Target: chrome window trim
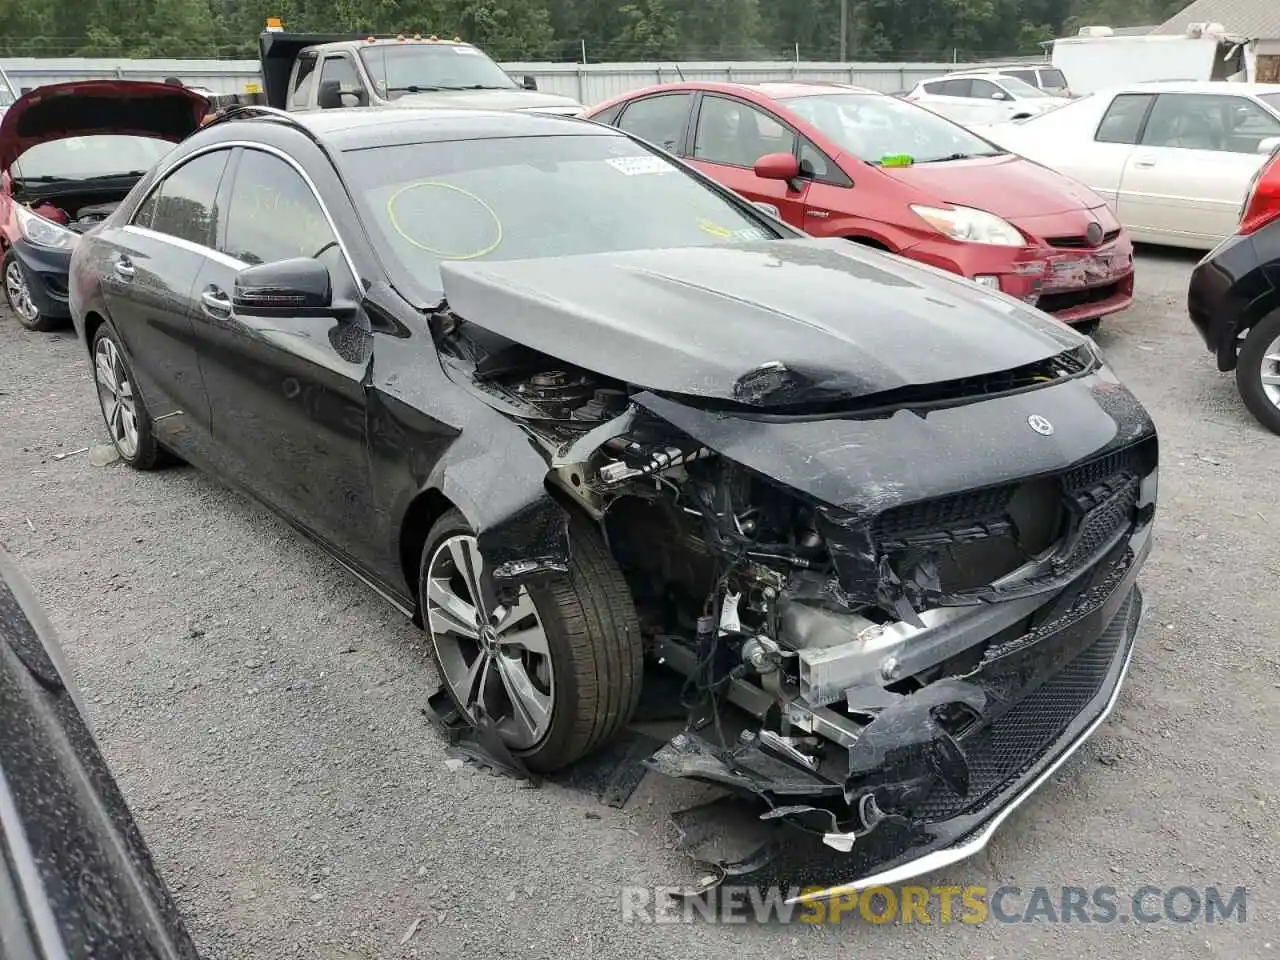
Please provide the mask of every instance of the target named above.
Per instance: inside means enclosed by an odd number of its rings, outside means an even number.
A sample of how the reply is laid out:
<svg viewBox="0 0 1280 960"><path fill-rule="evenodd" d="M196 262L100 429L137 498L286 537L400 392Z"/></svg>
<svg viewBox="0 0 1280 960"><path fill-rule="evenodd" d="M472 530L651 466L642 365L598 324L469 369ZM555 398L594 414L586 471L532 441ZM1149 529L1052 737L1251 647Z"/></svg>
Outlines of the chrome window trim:
<svg viewBox="0 0 1280 960"><path fill-rule="evenodd" d="M356 288L363 289L359 272L335 221L311 177L297 161L279 148L258 142L243 140L229 140L203 147L175 161L158 174L135 208L134 215L144 206L154 192L178 169L201 156L221 150L230 150L236 147L263 152L282 160L300 176L316 200L329 227L337 242ZM249 265L218 250L158 231L135 225L131 218L125 229L171 243L180 248L205 255L242 270Z"/></svg>
<svg viewBox="0 0 1280 960"><path fill-rule="evenodd" d="M236 270L242 270L251 265L218 250L183 238L130 223L121 228L124 232L166 243L177 248L202 256Z"/></svg>

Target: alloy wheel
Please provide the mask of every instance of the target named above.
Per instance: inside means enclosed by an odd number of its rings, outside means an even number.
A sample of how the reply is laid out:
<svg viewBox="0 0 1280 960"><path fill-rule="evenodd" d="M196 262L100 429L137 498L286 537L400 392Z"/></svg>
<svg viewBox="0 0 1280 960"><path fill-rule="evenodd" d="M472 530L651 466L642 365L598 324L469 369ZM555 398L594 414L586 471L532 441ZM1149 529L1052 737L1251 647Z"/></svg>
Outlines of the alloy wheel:
<svg viewBox="0 0 1280 960"><path fill-rule="evenodd" d="M102 412L113 442L124 459L131 460L137 455L139 439L136 404L133 387L116 346L110 338L104 336L99 340L95 350L95 377Z"/></svg>
<svg viewBox="0 0 1280 960"><path fill-rule="evenodd" d="M1263 392L1274 406L1280 409L1280 337L1276 337L1269 345L1264 352L1260 367L1260 376Z"/></svg>
<svg viewBox="0 0 1280 960"><path fill-rule="evenodd" d="M5 288L8 301L12 309L28 324L32 324L40 319L40 313L32 298L21 264L11 258L5 269Z"/></svg>
<svg viewBox="0 0 1280 960"><path fill-rule="evenodd" d="M506 744L515 749L528 749L539 743L550 728L555 702L555 685L547 633L527 589L522 587L512 607L485 604L482 583L483 562L474 536L459 534L446 539L432 555L425 584L424 618L443 677L457 702L473 722L481 712L495 723Z"/></svg>

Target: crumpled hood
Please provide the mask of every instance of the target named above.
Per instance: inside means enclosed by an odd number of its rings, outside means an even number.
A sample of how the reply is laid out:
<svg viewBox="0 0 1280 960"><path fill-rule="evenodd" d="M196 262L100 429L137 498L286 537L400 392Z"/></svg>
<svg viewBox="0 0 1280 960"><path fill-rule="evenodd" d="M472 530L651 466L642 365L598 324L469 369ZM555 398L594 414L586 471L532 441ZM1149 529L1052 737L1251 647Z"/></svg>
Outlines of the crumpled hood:
<svg viewBox="0 0 1280 960"><path fill-rule="evenodd" d="M151 137L178 142L196 130L211 105L205 97L185 87L145 81L89 80L41 86L22 96L4 112L0 125L0 170L7 170L19 156L37 144L64 138L107 134Z"/></svg>
<svg viewBox="0 0 1280 960"><path fill-rule="evenodd" d="M1014 154L1000 156L882 168L882 172L899 181L947 203L978 208L1007 219L1042 216L1098 207L1105 201L1086 186L1048 168Z"/></svg>
<svg viewBox="0 0 1280 960"><path fill-rule="evenodd" d="M440 267L448 306L460 318L575 366L659 392L765 407L825 400L860 398L908 386L951 381L1020 367L1080 346L1085 339L1047 316L953 275L838 239L755 241L734 245L597 254L535 260L446 262Z"/></svg>
<svg viewBox="0 0 1280 960"><path fill-rule="evenodd" d="M500 110L551 110L558 113L579 112L585 109L581 104L569 97L519 89L506 90L484 90L432 91L414 94L406 94L391 101L389 105L393 107L419 108L423 107Z"/></svg>

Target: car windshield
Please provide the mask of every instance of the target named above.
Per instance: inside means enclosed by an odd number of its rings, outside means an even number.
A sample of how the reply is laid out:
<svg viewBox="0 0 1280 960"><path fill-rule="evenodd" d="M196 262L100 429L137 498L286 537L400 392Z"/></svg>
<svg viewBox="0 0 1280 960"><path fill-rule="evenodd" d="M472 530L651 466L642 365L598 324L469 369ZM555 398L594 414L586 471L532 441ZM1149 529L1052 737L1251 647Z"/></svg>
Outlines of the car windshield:
<svg viewBox="0 0 1280 960"><path fill-rule="evenodd" d="M171 142L155 138L115 135L96 135L84 137L72 137L36 144L22 154L14 164L12 176L17 180L79 180L145 173L174 147Z"/></svg>
<svg viewBox="0 0 1280 960"><path fill-rule="evenodd" d="M872 164L902 164L908 156L911 163L926 163L973 157L993 156L1006 152L954 123L922 107L898 98L876 94L841 93L800 97L783 101L792 112L817 128L841 147L863 161Z"/></svg>
<svg viewBox="0 0 1280 960"><path fill-rule="evenodd" d="M379 249L389 252L397 283L413 286L429 303L441 298L440 262L448 260L499 260L553 257L641 249L690 247L776 238L781 235L761 219L655 152L622 136L564 135L428 143L366 148L347 152L344 157Z"/></svg>
<svg viewBox="0 0 1280 960"><path fill-rule="evenodd" d="M514 89L517 85L499 66L477 48L466 45L415 42L402 45L379 44L362 48L359 54L380 95L388 99L394 99L407 93L460 89Z"/></svg>
<svg viewBox="0 0 1280 960"><path fill-rule="evenodd" d="M999 82L1009 94L1019 99L1030 99L1051 97L1052 95L1014 76L1002 75Z"/></svg>

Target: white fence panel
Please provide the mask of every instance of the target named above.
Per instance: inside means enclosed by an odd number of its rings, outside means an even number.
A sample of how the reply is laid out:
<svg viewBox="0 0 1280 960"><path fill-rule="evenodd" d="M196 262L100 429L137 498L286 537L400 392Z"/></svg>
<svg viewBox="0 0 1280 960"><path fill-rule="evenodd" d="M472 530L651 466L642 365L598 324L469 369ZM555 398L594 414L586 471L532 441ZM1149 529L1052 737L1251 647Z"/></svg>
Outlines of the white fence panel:
<svg viewBox="0 0 1280 960"><path fill-rule="evenodd" d="M963 65L943 63L824 63L799 61L763 62L744 62L638 63L575 64L571 63L509 63L502 66L514 76L534 75L541 90L572 97L589 106L636 89L680 80L753 82L793 80L850 83L885 92L906 90L923 80ZM160 80L173 75L190 85L202 86L220 94L243 93L249 84L261 83L257 60L123 60L80 58L41 59L29 58L6 58L0 63L17 89L73 80L114 78Z"/></svg>

